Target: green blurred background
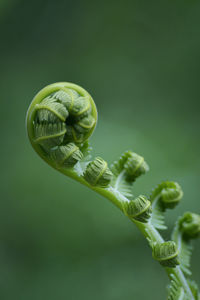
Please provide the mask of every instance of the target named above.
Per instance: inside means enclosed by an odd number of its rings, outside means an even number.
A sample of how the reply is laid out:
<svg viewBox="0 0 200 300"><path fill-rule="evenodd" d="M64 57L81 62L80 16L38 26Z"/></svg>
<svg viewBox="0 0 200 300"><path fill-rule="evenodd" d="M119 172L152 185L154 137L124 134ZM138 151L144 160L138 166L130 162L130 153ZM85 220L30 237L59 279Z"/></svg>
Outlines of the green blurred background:
<svg viewBox="0 0 200 300"><path fill-rule="evenodd" d="M183 186L184 198L178 208L167 213L169 228L168 237L177 216L188 210L199 212L199 172L200 162L199 119L200 107L199 103L200 89L200 1L147 1L142 0L122 1L107 1L1 0L0 4L1 116L1 185L0 230L0 298L8 300L101 299L107 300L130 299L145 299L160 300L165 298L168 279L162 268L151 257L151 252L145 240L134 226L110 203L105 199L52 169L35 154L28 141L25 128L25 117L28 106L36 92L48 84L59 81L69 81L79 84L89 91L95 100L99 114L98 126L91 140L95 154L100 155L110 163L125 150L130 149L144 156L151 168L150 172L135 183L135 195L142 193L148 194L155 185L163 180L169 179L178 181ZM200 241L197 241L192 263L194 277L200 285L200 262L199 255Z"/></svg>

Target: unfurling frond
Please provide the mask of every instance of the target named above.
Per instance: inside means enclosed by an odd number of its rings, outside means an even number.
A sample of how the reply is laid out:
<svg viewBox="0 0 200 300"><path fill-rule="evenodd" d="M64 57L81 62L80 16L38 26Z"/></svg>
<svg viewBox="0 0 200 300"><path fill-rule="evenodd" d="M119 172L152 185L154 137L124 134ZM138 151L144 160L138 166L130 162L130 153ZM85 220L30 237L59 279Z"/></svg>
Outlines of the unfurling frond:
<svg viewBox="0 0 200 300"><path fill-rule="evenodd" d="M108 167L107 162L102 159L103 158L97 157L96 159L92 161L88 164L84 173L84 179L90 184L94 186L105 187L109 185L111 181L113 175L112 173Z"/></svg>
<svg viewBox="0 0 200 300"><path fill-rule="evenodd" d="M172 238L177 244L179 252L180 266L183 272L187 275L191 275L190 267L190 263L193 247L191 241L193 239L198 237L200 232L200 217L199 215L188 212L186 212L183 216L178 219L175 226L172 234Z"/></svg>
<svg viewBox="0 0 200 300"><path fill-rule="evenodd" d="M174 268L179 264L178 257L178 250L175 242L171 241L166 241L168 242L159 243L155 242L151 243L152 251L152 255L154 259L158 261L161 265L165 267Z"/></svg>
<svg viewBox="0 0 200 300"><path fill-rule="evenodd" d="M112 182L111 184L115 192L117 192L128 199L131 200L133 199L132 188L132 184L137 178L143 174L145 174L149 169L148 165L147 164L144 160L144 158L135 153L131 151L127 151L122 154L120 158L111 165L111 172L112 170L114 176L113 177Z"/></svg>
<svg viewBox="0 0 200 300"><path fill-rule="evenodd" d="M69 143L65 146L57 146L56 148L52 149L50 155L52 160L58 164L58 166L62 166L68 168L73 167L76 163L82 159L83 155L78 146L77 146L73 143Z"/></svg>
<svg viewBox="0 0 200 300"><path fill-rule="evenodd" d="M167 300L190 300L189 296L186 295L184 290L182 286L175 276L172 273L171 276L171 281L169 286L168 287L168 295Z"/></svg>
<svg viewBox="0 0 200 300"><path fill-rule="evenodd" d="M132 182L134 182L135 181L137 177L141 176L141 175L146 173L149 169L149 168L143 157L131 151L127 151L122 154L122 155L117 162L116 160L111 167L111 169L114 175L117 177L123 172L124 172L124 175L127 181Z"/></svg>
<svg viewBox="0 0 200 300"><path fill-rule="evenodd" d="M145 223L148 222L149 219L152 211L151 208L151 203L145 196L141 195L140 196L133 200L125 204L125 212L131 220L132 219Z"/></svg>
<svg viewBox="0 0 200 300"><path fill-rule="evenodd" d="M200 300L197 285L192 281L188 280L187 276L191 274L190 269L190 260L192 249L191 240L200 235L200 216L196 214L186 213L177 221L172 237L173 241L165 241L156 229L166 229L164 222L164 214L166 210L174 208L180 201L183 195L182 190L178 183L169 181L163 182L156 187L149 198L142 195L134 199L132 191L133 184L139 177L147 172L149 168L143 157L131 151L124 152L120 158L109 168L107 162L99 156L92 160L89 144L89 139L95 128L97 121L97 112L95 104L89 93L84 89L77 85L66 82L59 82L47 86L36 95L29 107L26 120L29 139L34 149L44 161L63 174L72 178L108 199L116 205L131 221L135 223L144 236L149 242L152 249L152 256L156 260L165 268L171 280L171 284L169 290L168 300Z"/></svg>
<svg viewBox="0 0 200 300"><path fill-rule="evenodd" d="M64 168L64 173L70 175L72 171L67 172L67 168L71 169L76 166L77 162L84 160L88 153L88 140L95 128L97 120L97 112L95 104L92 98L86 90L75 84L64 82L48 85L38 93L33 100L28 110L27 117L27 125L28 135L32 145L39 155L55 168L56 167L61 173ZM79 171L77 176L83 175ZM76 172L76 168L72 170Z"/></svg>
<svg viewBox="0 0 200 300"><path fill-rule="evenodd" d="M167 228L164 223L164 214L166 210L167 209L171 209L175 207L180 201L183 195L182 189L181 188L179 184L175 182L165 181L167 182L163 182L156 187L151 194L150 199L152 203L152 214L151 223L157 228L162 230Z"/></svg>

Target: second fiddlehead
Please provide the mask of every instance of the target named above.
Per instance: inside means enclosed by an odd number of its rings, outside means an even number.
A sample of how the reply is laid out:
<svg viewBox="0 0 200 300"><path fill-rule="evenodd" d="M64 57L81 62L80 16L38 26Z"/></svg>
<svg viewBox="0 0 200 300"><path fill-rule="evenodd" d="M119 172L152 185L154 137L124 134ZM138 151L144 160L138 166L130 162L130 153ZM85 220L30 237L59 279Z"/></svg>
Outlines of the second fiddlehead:
<svg viewBox="0 0 200 300"><path fill-rule="evenodd" d="M139 229L146 239L147 239L152 250L152 256L156 260L164 267L171 281L169 291L168 300L175 300L179 299L188 300L199 300L199 294L197 285L187 277L191 275L190 266L190 258L192 249L191 240L199 236L200 230L200 215L189 213L184 214L177 222L173 232L171 241L164 241L158 230L166 229L164 217L164 214L167 209L173 209L180 201L183 195L182 189L179 184L171 181L162 182L153 191L150 197L142 195L134 198L132 190L133 184L139 177L147 172L149 168L143 157L131 151L124 152L120 158L112 164L110 168L105 160L100 157L91 158L91 149L89 145L89 139L95 128L97 121L97 112L95 104L89 93L85 90L77 85L65 82L50 85L41 90L34 98L28 110L27 117L27 130L30 141L35 151L52 167L92 189L114 203Z"/></svg>

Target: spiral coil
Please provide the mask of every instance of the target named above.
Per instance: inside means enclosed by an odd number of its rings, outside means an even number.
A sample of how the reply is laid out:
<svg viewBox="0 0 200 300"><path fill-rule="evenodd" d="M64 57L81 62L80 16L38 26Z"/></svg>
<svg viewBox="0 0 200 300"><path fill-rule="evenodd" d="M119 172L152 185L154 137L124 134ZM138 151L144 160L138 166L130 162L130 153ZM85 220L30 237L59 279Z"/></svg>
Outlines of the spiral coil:
<svg viewBox="0 0 200 300"><path fill-rule="evenodd" d="M53 162L58 166L65 168L72 168L77 162L81 160L83 156L80 149L88 139L94 130L97 120L97 111L93 100L89 94L82 88L74 84L62 82L50 85L41 90L34 98L29 108L27 116L27 122L28 134L31 142L36 151L42 156L45 156L48 160Z"/></svg>
<svg viewBox="0 0 200 300"><path fill-rule="evenodd" d="M152 246L152 255L154 259L158 261L161 265L165 267L174 268L178 265L179 265L178 255L178 251L176 243L172 241L166 241L168 242L158 243L153 243Z"/></svg>
<svg viewBox="0 0 200 300"><path fill-rule="evenodd" d="M98 157L97 158L88 164L88 165L84 173L84 179L90 184L94 186L97 186L104 187L108 186L111 181L113 175L109 168L108 167L107 162L102 159L103 158Z"/></svg>
<svg viewBox="0 0 200 300"><path fill-rule="evenodd" d="M130 201L131 202L126 203L125 213L129 216L130 219L134 219L137 221L143 222L144 223L148 222L149 219L151 215L152 210L151 205L151 203L145 196L141 195L135 199Z"/></svg>

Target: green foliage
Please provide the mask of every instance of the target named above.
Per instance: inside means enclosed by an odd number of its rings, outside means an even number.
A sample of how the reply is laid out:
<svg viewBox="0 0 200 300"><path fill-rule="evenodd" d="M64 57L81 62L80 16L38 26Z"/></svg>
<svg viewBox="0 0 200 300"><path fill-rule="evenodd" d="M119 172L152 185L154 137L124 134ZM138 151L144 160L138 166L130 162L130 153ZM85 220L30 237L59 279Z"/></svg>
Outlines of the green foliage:
<svg viewBox="0 0 200 300"><path fill-rule="evenodd" d="M200 235L200 216L197 214L192 213L190 212L186 212L183 216L183 217L179 219L179 226L180 230L183 234L186 239L194 239L199 237Z"/></svg>
<svg viewBox="0 0 200 300"><path fill-rule="evenodd" d="M152 192L150 198L151 203L152 202L153 213L152 214L151 223L157 228L161 230L163 230L167 228L164 221L164 214L167 208L168 209L172 209L179 203L182 198L183 194L182 190L178 183L174 182L167 181L160 183Z"/></svg>
<svg viewBox="0 0 200 300"><path fill-rule="evenodd" d="M102 158L98 157L87 165L86 169L83 175L85 180L91 185L94 186L106 187L107 186L110 184L112 177L112 173L108 167L107 164Z"/></svg>
<svg viewBox="0 0 200 300"><path fill-rule="evenodd" d="M178 255L178 251L176 243L172 241L169 241L161 243L155 242L150 242L150 243L152 250L152 255L154 259L158 261L161 265L165 267L174 268L178 265L179 265Z"/></svg>
<svg viewBox="0 0 200 300"><path fill-rule="evenodd" d="M177 243L179 251L179 254L181 266L182 271L187 275L191 275L190 264L190 263L193 247L191 243L191 240L198 237L200 232L200 216L189 212L185 212L183 216L178 219L175 225L172 235L173 240Z"/></svg>
<svg viewBox="0 0 200 300"><path fill-rule="evenodd" d="M132 183L127 181L126 173L124 169L124 166L131 154L131 151L127 151L123 153L120 158L111 165L111 170L114 176L113 177L111 184L114 190L121 194L126 198L130 200L133 198L132 191Z"/></svg>
<svg viewBox="0 0 200 300"><path fill-rule="evenodd" d="M69 143L65 146L57 146L57 147L52 149L50 153L51 159L57 163L59 165L57 166L62 166L68 168L73 167L76 163L82 159L83 155L79 148L73 143Z"/></svg>
<svg viewBox="0 0 200 300"><path fill-rule="evenodd" d="M41 103L36 105L36 111L37 109L36 116L36 122L42 123L41 122L51 123L55 123L61 121L65 122L66 118L68 117L69 113L63 104L59 103L56 99L50 96L47 97L41 101Z"/></svg>
<svg viewBox="0 0 200 300"><path fill-rule="evenodd" d="M122 154L120 158L111 165L111 169L113 173L113 179L111 185L115 191L119 193L126 198L130 200L134 199L133 198L132 187L133 182L141 175L146 173L149 169L148 165L146 163L142 157L135 153L131 151L127 151Z"/></svg>
<svg viewBox="0 0 200 300"><path fill-rule="evenodd" d="M172 273L171 278L171 282L168 288L168 296L167 300L190 300L190 297L186 295L185 294L184 290L180 283L174 275Z"/></svg>
<svg viewBox="0 0 200 300"><path fill-rule="evenodd" d="M146 223L149 219L151 215L152 210L151 207L151 202L144 196L142 195L131 201L127 203L126 202L126 207L125 211L128 217L135 220Z"/></svg>
<svg viewBox="0 0 200 300"><path fill-rule="evenodd" d="M200 295L198 291L198 287L196 283L195 282L188 279L187 281L191 291L192 295L189 296L184 290L181 284L176 277L175 277L173 273L171 276L171 281L169 286L168 287L168 296L167 300L190 300L192 296L193 297L195 297L192 299L198 300L200 299Z"/></svg>
<svg viewBox="0 0 200 300"><path fill-rule="evenodd" d="M62 144L66 133L66 127L65 123L61 122L57 123L38 123L34 124L34 130L35 138L34 142L38 144L43 147L45 151L49 152L52 148Z"/></svg>
<svg viewBox="0 0 200 300"><path fill-rule="evenodd" d="M134 198L132 191L132 186L136 179L147 172L149 168L143 157L131 151L125 151L119 159L113 163L110 170L106 161L100 157L91 160L91 151L88 140L92 133L96 124L97 118L97 113L95 105L90 95L82 88L74 84L61 82L48 86L38 93L31 104L28 111L27 118L28 135L32 145L37 153L47 162L60 172L89 187L93 190L105 197L117 206L137 226L148 241L152 249L152 256L156 260L164 267L171 281L168 300L175 300L180 299L189 300L194 300L198 299L198 289L194 282L191 281L186 277L191 274L190 267L190 258L192 250L190 240L199 236L200 232L200 216L192 213L185 213L183 217L179 218L172 234L172 241L165 241L156 229L165 229L164 214L167 209L173 209L181 201L183 194L182 189L178 183L170 181L163 182L154 189L149 199L144 195Z"/></svg>
<svg viewBox="0 0 200 300"><path fill-rule="evenodd" d="M120 176L123 171L125 178L127 182L133 182L135 181L137 177L141 176L141 175L146 173L149 169L148 165L147 164L144 160L144 158L137 154L131 151L127 151L122 154L122 155L119 159L119 160L114 162L111 168L113 172L116 177Z"/></svg>

